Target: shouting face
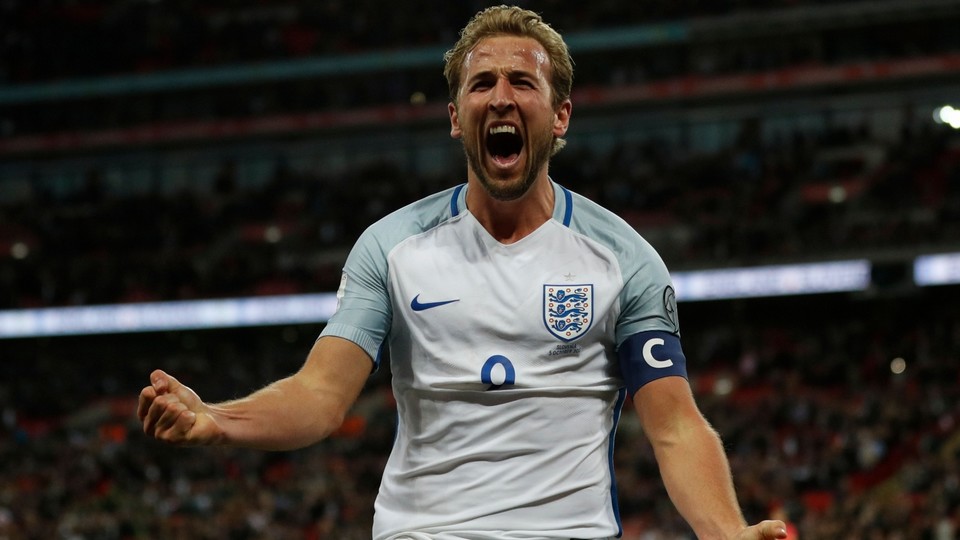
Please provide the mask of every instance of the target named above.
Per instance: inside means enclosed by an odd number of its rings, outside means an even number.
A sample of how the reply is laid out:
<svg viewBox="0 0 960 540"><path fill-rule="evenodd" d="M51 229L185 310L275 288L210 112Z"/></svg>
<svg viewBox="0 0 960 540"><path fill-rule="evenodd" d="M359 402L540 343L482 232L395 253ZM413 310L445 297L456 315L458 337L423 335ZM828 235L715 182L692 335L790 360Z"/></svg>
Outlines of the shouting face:
<svg viewBox="0 0 960 540"><path fill-rule="evenodd" d="M571 107L569 100L554 108L550 83L550 60L543 47L535 39L515 36L496 36L483 39L465 58L461 83L456 104L450 103L451 135L462 140L470 172L493 198L504 201L514 200L525 194L541 174L545 177L554 139L563 136L567 129Z"/></svg>

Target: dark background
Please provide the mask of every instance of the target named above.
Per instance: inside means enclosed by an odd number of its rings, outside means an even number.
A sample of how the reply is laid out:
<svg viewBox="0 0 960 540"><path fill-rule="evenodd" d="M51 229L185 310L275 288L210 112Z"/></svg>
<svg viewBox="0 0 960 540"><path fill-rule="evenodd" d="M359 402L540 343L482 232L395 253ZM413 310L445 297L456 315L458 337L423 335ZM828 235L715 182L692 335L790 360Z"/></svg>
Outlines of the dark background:
<svg viewBox="0 0 960 540"><path fill-rule="evenodd" d="M951 127L934 121L933 110L956 101L960 84L960 1L865 1L597 2L524 1L567 36L577 66L570 143L551 164L552 178L618 212L655 246L673 271L864 258L875 267L869 290L851 293L679 303L680 319L691 379L703 411L725 440L743 509L751 521L775 515L791 522L800 539L953 540L960 506L960 439L958 435L959 286L917 287L911 265L918 255L960 251L960 138ZM393 6L369 1L4 1L0 7L0 310L334 291L346 251L366 225L401 205L465 180L461 150L448 136L441 55L482 2L415 1ZM322 325L290 326L0 340L0 538L93 538L369 539L373 501L395 424L388 365L375 374L340 434L312 448L285 453L170 448L144 438L134 416L136 397L152 369L164 367L212 401L238 397L298 368ZM622 416L615 459L625 538L693 538L667 499L634 414Z"/></svg>

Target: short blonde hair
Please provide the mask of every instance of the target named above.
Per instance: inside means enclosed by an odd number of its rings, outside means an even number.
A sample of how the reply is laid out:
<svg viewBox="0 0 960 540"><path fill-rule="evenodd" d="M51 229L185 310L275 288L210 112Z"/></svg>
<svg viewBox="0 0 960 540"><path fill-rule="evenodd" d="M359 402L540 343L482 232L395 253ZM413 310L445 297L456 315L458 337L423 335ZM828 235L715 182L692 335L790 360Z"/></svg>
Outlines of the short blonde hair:
<svg viewBox="0 0 960 540"><path fill-rule="evenodd" d="M549 57L551 66L551 77L552 103L555 109L570 97L573 78L573 62L566 44L560 34L541 18L537 13L514 6L501 5L487 8L477 13L461 31L460 38L451 50L447 51L444 56L445 65L444 74L447 80L451 102L457 104L459 89L461 84L462 70L466 56L481 40L490 37L504 35L533 38L543 46Z"/></svg>

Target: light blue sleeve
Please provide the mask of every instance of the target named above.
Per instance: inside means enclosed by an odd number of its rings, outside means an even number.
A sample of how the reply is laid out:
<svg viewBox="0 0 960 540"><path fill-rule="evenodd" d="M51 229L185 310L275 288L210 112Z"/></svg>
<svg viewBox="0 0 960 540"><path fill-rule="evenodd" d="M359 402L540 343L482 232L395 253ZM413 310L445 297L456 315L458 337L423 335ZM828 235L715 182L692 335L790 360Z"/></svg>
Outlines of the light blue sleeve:
<svg viewBox="0 0 960 540"><path fill-rule="evenodd" d="M680 329L675 294L671 278L666 266L655 249L638 235L632 247L626 250L627 255L621 259L624 283L620 299L621 311L617 326L617 340L618 346L635 333L650 331L663 331L679 336Z"/></svg>
<svg viewBox="0 0 960 540"><path fill-rule="evenodd" d="M618 346L631 336L640 332L661 331L679 335L680 330L672 281L666 266L657 252L636 230L614 213L579 195L572 195L576 209L571 226L610 249L617 259L623 283L619 301L620 309L616 329L616 342Z"/></svg>
<svg viewBox="0 0 960 540"><path fill-rule="evenodd" d="M392 317L392 309L387 284L387 257L383 246L378 238L375 227L371 227L361 235L351 251L344 266L340 287L337 293L338 299L337 309L322 332L321 336L336 336L354 342L366 351L374 361L375 367L379 366L379 350L390 328Z"/></svg>
<svg viewBox="0 0 960 540"><path fill-rule="evenodd" d="M389 256L394 247L405 239L435 227L452 216L453 202L460 191L456 188L451 188L415 202L390 214L372 225L361 235L352 249L345 264L338 294L338 307L320 336L337 336L356 343L368 353L378 368L380 350L392 326L393 310L388 280Z"/></svg>

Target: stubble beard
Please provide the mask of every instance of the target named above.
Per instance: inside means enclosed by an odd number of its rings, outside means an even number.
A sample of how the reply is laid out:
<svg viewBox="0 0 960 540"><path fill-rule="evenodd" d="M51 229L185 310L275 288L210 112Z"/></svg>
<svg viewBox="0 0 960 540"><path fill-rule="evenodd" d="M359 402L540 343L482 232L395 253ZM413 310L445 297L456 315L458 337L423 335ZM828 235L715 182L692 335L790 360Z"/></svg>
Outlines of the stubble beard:
<svg viewBox="0 0 960 540"><path fill-rule="evenodd" d="M550 158L553 145L553 137L544 137L539 140L528 142L527 157L526 165L520 178L514 181L506 182L494 182L485 171L480 155L479 145L469 144L466 138L462 139L463 146L469 167L474 173L487 193L496 200L505 202L517 200L527 193L535 182L541 169L547 164Z"/></svg>

